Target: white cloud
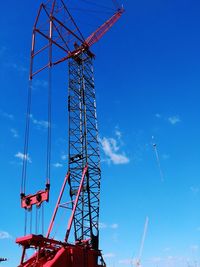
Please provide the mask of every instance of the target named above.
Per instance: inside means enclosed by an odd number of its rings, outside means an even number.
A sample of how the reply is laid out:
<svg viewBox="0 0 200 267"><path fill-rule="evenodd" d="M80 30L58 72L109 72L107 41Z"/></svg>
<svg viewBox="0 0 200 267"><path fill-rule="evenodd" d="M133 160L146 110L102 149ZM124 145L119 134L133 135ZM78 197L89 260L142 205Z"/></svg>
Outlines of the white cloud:
<svg viewBox="0 0 200 267"><path fill-rule="evenodd" d="M170 122L173 126L174 125L178 123L181 122L181 121L178 115L174 116L172 116L168 118L169 124Z"/></svg>
<svg viewBox="0 0 200 267"><path fill-rule="evenodd" d="M68 157L68 155L62 154L61 156L61 160L65 161Z"/></svg>
<svg viewBox="0 0 200 267"><path fill-rule="evenodd" d="M103 258L106 258L104 259L109 258L114 258L116 255L115 254L110 252L110 253L103 254Z"/></svg>
<svg viewBox="0 0 200 267"><path fill-rule="evenodd" d="M1 110L0 111L0 115L3 117L8 119L13 120L14 118L13 114L10 114Z"/></svg>
<svg viewBox="0 0 200 267"><path fill-rule="evenodd" d="M45 80L40 80L38 79L34 81L33 87L34 89L41 88L47 88L48 84L49 83Z"/></svg>
<svg viewBox="0 0 200 267"><path fill-rule="evenodd" d="M152 257L150 261L153 263L158 263L162 261L162 258L160 257L153 257L153 259Z"/></svg>
<svg viewBox="0 0 200 267"><path fill-rule="evenodd" d="M107 224L103 223L99 223L99 227L100 229L104 229L108 227Z"/></svg>
<svg viewBox="0 0 200 267"><path fill-rule="evenodd" d="M10 131L11 133L14 138L18 138L19 136L17 130L12 128L11 130L10 128Z"/></svg>
<svg viewBox="0 0 200 267"><path fill-rule="evenodd" d="M8 233L9 232L4 231L0 231L0 239L9 239L13 237Z"/></svg>
<svg viewBox="0 0 200 267"><path fill-rule="evenodd" d="M157 265L162 266L168 266L175 267L180 266L182 267L187 265L185 265L189 260L189 259L184 257L178 256L172 256L170 255L166 257L162 257L156 256L151 258L147 260L148 264L149 266L149 264L153 264L153 266Z"/></svg>
<svg viewBox="0 0 200 267"><path fill-rule="evenodd" d="M55 163L52 165L56 168L60 168L63 167L63 164L59 163Z"/></svg>
<svg viewBox="0 0 200 267"><path fill-rule="evenodd" d="M122 136L122 134L117 125L115 128L115 133L116 137L120 140Z"/></svg>
<svg viewBox="0 0 200 267"><path fill-rule="evenodd" d="M105 154L108 158L109 163L110 161L114 164L125 164L129 163L130 160L129 159L124 153L119 153L119 147L116 140L113 138L108 138L104 137L103 139L100 139L100 142L102 146L103 150Z"/></svg>
<svg viewBox="0 0 200 267"><path fill-rule="evenodd" d="M40 130L42 128L47 129L49 125L48 121L35 119L31 113L30 117L34 125L35 124Z"/></svg>
<svg viewBox="0 0 200 267"><path fill-rule="evenodd" d="M119 225L115 223L109 226L111 227L109 228L116 229L120 226Z"/></svg>
<svg viewBox="0 0 200 267"><path fill-rule="evenodd" d="M172 249L168 247L166 247L166 249L165 247L163 251L166 252L168 252Z"/></svg>
<svg viewBox="0 0 200 267"><path fill-rule="evenodd" d="M161 118L162 117L161 114L157 113L155 115L156 118Z"/></svg>
<svg viewBox="0 0 200 267"><path fill-rule="evenodd" d="M110 228L111 229L116 229L120 226L116 223L110 224L103 223L99 223L99 228L102 229Z"/></svg>
<svg viewBox="0 0 200 267"><path fill-rule="evenodd" d="M32 161L28 154L26 155L22 154L24 153L18 152L19 153L15 154L15 157L21 159L22 160L26 159L28 161L26 162L32 163Z"/></svg>
<svg viewBox="0 0 200 267"><path fill-rule="evenodd" d="M19 72L27 72L27 68L26 68L22 65L17 63L11 62L10 63L6 63L6 67L10 68L11 69L15 70Z"/></svg>
<svg viewBox="0 0 200 267"><path fill-rule="evenodd" d="M132 266L130 265L134 265L135 261L136 260L130 259L121 259L123 260L119 260L119 264L127 265Z"/></svg>

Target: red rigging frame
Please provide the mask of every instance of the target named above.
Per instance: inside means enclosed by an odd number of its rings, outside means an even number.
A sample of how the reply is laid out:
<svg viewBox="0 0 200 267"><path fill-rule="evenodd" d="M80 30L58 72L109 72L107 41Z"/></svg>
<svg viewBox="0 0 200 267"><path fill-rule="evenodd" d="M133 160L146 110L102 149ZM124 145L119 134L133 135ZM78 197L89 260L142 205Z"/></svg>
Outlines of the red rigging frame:
<svg viewBox="0 0 200 267"><path fill-rule="evenodd" d="M49 0L46 4L42 3L39 10L33 29L31 56L30 73L29 78L31 83L36 75L45 69L51 70L53 66L68 60L69 71L68 100L69 127L68 136L69 140L68 155L68 172L64 180L52 217L46 236L31 234L17 239L16 241L23 249L20 266L31 267L37 267L41 266L48 267L54 266L79 267L95 267L106 266L99 248L99 203L101 172L100 167L100 156L97 123L95 93L93 65L94 54L89 50L91 46L101 39L104 34L118 21L124 11L123 8L118 9L115 14L86 39L83 36L81 32L63 0ZM27 117L24 154L24 159L22 175L21 202L22 208L31 211L34 206L39 207L45 202L49 200L50 182L50 148L47 157L47 175L46 188L32 195L26 195L25 191L26 183L26 175L28 152L28 142L29 128L31 113L31 87L30 87L28 99ZM51 237L53 228L57 213L60 208L71 208L71 213L65 235L64 241L60 242ZM75 245L69 244L69 237L73 225L74 233ZM28 259L26 257L26 251L31 248L36 250L35 254ZM51 139L51 126L49 122L48 127L48 138L47 143L50 147ZM70 200L64 201L67 184L69 186ZM51 109L50 104L48 110L49 121L50 123ZM47 57L47 63L43 62L45 57ZM57 49L60 53L53 53ZM41 43L38 41L42 39Z"/></svg>

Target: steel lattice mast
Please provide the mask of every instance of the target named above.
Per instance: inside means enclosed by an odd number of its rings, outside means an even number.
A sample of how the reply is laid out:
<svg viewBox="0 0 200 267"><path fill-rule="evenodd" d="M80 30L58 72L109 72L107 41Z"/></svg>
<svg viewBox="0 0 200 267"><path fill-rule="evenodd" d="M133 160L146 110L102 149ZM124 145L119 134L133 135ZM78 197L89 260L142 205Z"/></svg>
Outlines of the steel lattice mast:
<svg viewBox="0 0 200 267"><path fill-rule="evenodd" d="M75 237L76 241L91 239L92 247L96 249L98 248L98 231L99 209L100 178L101 174L100 167L100 161L96 112L95 89L94 84L93 59L93 55L87 51L85 51L78 56L69 60L69 94L68 99L69 121L69 163L71 195L73 201L75 197L80 183L81 176L84 168L88 163L88 171L79 200L74 218Z"/></svg>

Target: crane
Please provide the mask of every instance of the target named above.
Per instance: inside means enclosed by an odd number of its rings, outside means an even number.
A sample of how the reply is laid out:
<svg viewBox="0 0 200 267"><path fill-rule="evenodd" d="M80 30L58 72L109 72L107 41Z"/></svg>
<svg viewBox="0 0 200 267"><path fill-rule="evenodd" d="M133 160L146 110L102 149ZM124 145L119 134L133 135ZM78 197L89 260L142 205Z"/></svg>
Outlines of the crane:
<svg viewBox="0 0 200 267"><path fill-rule="evenodd" d="M24 149L24 157L22 169L22 178L20 198L21 198L21 206L25 211L25 232L24 236L17 238L16 243L22 247L22 255L19 267L37 267L41 266L48 267L55 266L80 267L95 267L106 266L99 248L99 200L101 173L99 145L97 123L93 64L94 55L90 49L92 45L99 41L104 35L119 19L124 11L124 8L118 8L110 18L85 39L82 33L64 0L48 0L47 2L40 5L33 28L30 67L28 97ZM27 214L32 213L34 208L37 214L39 208L49 201L50 189L51 165L51 98L52 94L51 83L51 74L53 67L68 60L68 97L67 101L68 113L68 170L65 176L60 192L46 235L31 232L27 234ZM43 71L47 70L49 79L48 94L48 125L47 136L46 169L45 188L33 194L27 194L26 190L29 146L30 126L32 113L31 112L33 81ZM62 241L55 239L52 233L58 213L60 209L70 210L70 214L67 227ZM32 256L27 257L28 253L30 249L36 250ZM69 242L69 238L72 233L73 228L74 243ZM43 62L46 56L48 62Z"/></svg>
<svg viewBox="0 0 200 267"><path fill-rule="evenodd" d="M142 266L141 263L142 254L143 254L144 245L146 237L147 229L148 229L149 219L150 218L146 217L144 228L141 242L139 253L137 258L134 264L135 264L136 267L138 267Z"/></svg>

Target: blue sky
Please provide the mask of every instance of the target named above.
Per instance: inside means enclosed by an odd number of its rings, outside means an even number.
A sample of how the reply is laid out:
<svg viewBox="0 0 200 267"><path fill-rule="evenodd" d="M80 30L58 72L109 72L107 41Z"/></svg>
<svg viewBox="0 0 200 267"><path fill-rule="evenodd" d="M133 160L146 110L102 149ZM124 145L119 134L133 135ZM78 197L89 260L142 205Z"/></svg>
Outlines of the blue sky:
<svg viewBox="0 0 200 267"><path fill-rule="evenodd" d="M99 127L102 150L102 177L101 200L101 246L109 267L130 266L130 260L138 255L145 219L148 214L149 224L142 259L143 267L186 267L188 262L192 264L196 262L200 265L200 181L199 153L200 143L199 111L200 87L200 36L199 1L191 0L144 0L138 1L124 0L126 12L118 23L92 50L96 54L95 73ZM21 167L24 133L30 47L32 26L40 1L11 0L1 2L2 13L0 19L1 26L0 45L0 119L1 123L0 140L1 162L1 183L0 196L1 204L0 241L0 257L8 257L9 261L0 265L11 267L16 266L19 261L21 251L14 242L16 237L23 235L24 214L20 207L19 195L20 191ZM67 170L67 116L65 108L67 89L67 70L65 65L54 70L53 105L54 109L53 118L52 197L46 212L46 225L47 225L63 178ZM29 167L30 179L36 179L35 186L43 186L42 179L44 177L43 154L46 131L46 116L44 109L46 82L39 77L35 85ZM152 136L154 136L165 181L162 183L152 143Z"/></svg>

